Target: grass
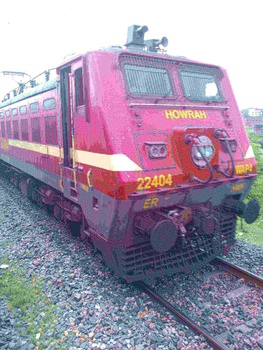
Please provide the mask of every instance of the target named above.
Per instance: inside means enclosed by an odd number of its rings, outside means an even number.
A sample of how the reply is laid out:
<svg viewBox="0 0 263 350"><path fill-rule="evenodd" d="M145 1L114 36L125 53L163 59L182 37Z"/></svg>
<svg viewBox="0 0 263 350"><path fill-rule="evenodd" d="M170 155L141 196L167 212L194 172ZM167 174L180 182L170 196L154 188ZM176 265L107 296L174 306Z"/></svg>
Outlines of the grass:
<svg viewBox="0 0 263 350"><path fill-rule="evenodd" d="M16 308L20 308L23 314L26 314L27 309L30 305L38 302L40 298L39 295L39 287L31 285L27 285L25 281L21 278L22 274L17 272L13 269L4 269L1 276L0 285L0 295L8 296L8 305L10 309Z"/></svg>
<svg viewBox="0 0 263 350"><path fill-rule="evenodd" d="M56 319L56 308L45 295L41 287L41 283L34 275L25 280L26 273L19 268L10 266L7 268L0 270L0 295L6 299L9 311L13 310L15 316L21 319L20 325L26 324L27 334L23 334L30 337L38 350L44 349L53 342L54 348L58 348L56 342L55 338L49 337L49 339L44 338L46 330L54 330ZM10 265L9 260L6 258L1 260L1 265L3 264Z"/></svg>
<svg viewBox="0 0 263 350"><path fill-rule="evenodd" d="M261 247L263 247L263 210L261 210L261 213L257 220L252 224L248 225L244 220L238 219L237 224L237 233L236 238L240 238L249 243L251 243Z"/></svg>
<svg viewBox="0 0 263 350"><path fill-rule="evenodd" d="M255 244L259 246L263 247L263 186L263 150L260 143L263 137L258 134L254 134L251 130L247 130L256 158L258 167L258 176L252 187L248 196L248 200L255 198L258 200L261 206L261 212L259 217L254 223L250 225L246 224L243 220L238 219L237 232L236 238L240 238L249 243Z"/></svg>

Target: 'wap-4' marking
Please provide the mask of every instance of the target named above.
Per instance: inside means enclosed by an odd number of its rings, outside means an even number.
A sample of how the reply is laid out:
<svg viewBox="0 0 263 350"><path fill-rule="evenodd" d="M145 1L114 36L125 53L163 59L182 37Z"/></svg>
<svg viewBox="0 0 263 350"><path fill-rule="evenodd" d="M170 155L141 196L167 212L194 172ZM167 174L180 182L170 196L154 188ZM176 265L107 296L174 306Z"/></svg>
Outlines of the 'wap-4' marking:
<svg viewBox="0 0 263 350"><path fill-rule="evenodd" d="M253 164L247 163L249 164L236 165L235 167L235 171L237 175L243 174L247 174L248 172L252 173L253 171Z"/></svg>

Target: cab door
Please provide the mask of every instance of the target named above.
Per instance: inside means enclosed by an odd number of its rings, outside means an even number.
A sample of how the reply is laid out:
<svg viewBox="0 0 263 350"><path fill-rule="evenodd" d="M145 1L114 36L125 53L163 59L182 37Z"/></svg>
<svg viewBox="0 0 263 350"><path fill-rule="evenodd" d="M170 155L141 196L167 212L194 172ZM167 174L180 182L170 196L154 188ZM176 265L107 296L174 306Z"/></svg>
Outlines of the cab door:
<svg viewBox="0 0 263 350"><path fill-rule="evenodd" d="M77 198L77 174L76 159L76 140L75 136L76 132L76 123L77 119L76 116L85 115L85 106L83 74L83 59L80 58L74 61L60 69L60 86L61 108L61 127L62 151L63 159L61 159L62 167L62 179L65 195L70 188L69 196ZM65 183L69 184L65 188Z"/></svg>
<svg viewBox="0 0 263 350"><path fill-rule="evenodd" d="M70 154L70 150L72 146L72 135L73 127L72 102L71 92L72 88L72 83L71 66L63 68L60 72L61 92L61 108L62 126L63 148L63 166L65 167L72 168L73 164L72 159Z"/></svg>

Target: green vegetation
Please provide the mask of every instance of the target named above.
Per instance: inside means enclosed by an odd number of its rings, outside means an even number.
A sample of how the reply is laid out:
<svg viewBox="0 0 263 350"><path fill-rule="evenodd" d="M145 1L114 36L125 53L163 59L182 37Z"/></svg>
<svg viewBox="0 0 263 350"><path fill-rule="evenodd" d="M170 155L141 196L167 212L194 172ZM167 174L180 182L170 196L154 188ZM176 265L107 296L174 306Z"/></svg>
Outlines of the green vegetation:
<svg viewBox="0 0 263 350"><path fill-rule="evenodd" d="M256 198L259 202L262 208L263 206L263 150L259 142L263 140L262 136L255 134L250 130L247 130L257 161L258 167L258 176L252 187L250 192L248 196L248 199ZM261 209L260 215L258 219L254 223L250 225L246 224L244 220L239 219L237 225L237 237L242 239L246 241L257 245L263 247L263 209Z"/></svg>
<svg viewBox="0 0 263 350"><path fill-rule="evenodd" d="M39 287L31 285L26 285L25 281L22 278L22 274L12 269L5 269L1 277L0 284L1 289L0 290L0 295L4 295L9 296L8 300L9 308L20 308L23 314L26 314L28 307L32 304L38 302L39 298Z"/></svg>
<svg viewBox="0 0 263 350"><path fill-rule="evenodd" d="M27 281L23 276L27 276L26 272L21 270L21 268L17 268L10 266L10 263L7 258L1 261L1 264L9 266L0 270L0 296L5 297L6 298L9 311L13 311L16 316L21 319L21 323L16 326L26 325L27 333L23 335L31 337L32 341L36 345L36 349L45 349L49 344L53 343L54 348L58 348L59 346L53 338L44 336L47 330L53 330L55 335L56 308L45 295L42 290L40 281L34 276L28 277Z"/></svg>
<svg viewBox="0 0 263 350"><path fill-rule="evenodd" d="M251 189L249 194L248 199L255 198L259 201L262 207L263 205L263 150L260 143L263 139L263 137L258 134L254 134L251 130L248 129L247 131L250 139L257 162L258 168L257 172L258 176Z"/></svg>
<svg viewBox="0 0 263 350"><path fill-rule="evenodd" d="M263 247L263 229L262 231L263 223L263 217L262 212L261 210L261 214L259 217L254 223L249 225L245 223L246 222L242 219L238 219L237 226L237 233L236 238L240 238L249 243L257 245Z"/></svg>

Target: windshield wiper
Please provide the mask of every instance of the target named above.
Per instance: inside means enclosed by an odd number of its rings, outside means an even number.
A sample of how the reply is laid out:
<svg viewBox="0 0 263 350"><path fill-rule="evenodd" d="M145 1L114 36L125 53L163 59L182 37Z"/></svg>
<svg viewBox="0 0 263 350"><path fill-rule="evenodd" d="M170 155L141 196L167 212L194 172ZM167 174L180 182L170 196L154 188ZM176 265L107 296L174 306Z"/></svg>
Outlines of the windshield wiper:
<svg viewBox="0 0 263 350"><path fill-rule="evenodd" d="M161 100L167 97L171 92L171 87L167 92L166 94L159 98L155 100L155 104L156 103Z"/></svg>

